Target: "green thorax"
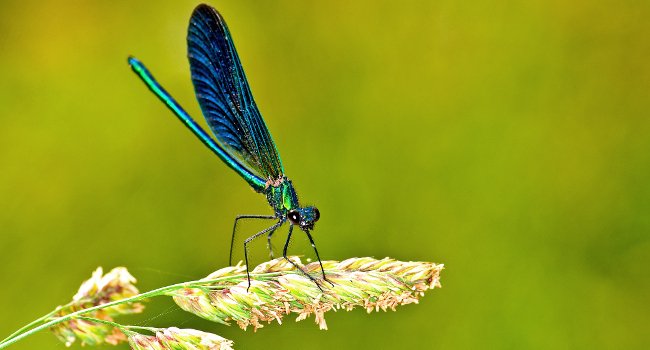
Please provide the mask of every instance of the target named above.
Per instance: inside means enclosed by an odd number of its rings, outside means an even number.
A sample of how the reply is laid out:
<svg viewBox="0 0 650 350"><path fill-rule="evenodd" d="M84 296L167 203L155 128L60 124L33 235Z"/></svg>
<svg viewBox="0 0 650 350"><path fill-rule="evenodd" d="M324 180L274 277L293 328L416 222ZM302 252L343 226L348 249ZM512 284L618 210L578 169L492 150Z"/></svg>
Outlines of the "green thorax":
<svg viewBox="0 0 650 350"><path fill-rule="evenodd" d="M280 179L267 181L267 185L264 192L270 205L272 206L276 214L283 216L290 210L298 208L299 206L298 198L291 181L284 176L283 175Z"/></svg>

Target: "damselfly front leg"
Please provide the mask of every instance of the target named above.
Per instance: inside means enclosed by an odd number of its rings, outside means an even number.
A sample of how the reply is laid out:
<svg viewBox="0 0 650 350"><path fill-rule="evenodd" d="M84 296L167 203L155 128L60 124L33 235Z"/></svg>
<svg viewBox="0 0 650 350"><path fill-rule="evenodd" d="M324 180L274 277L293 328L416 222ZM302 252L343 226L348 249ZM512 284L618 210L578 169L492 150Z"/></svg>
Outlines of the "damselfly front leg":
<svg viewBox="0 0 650 350"><path fill-rule="evenodd" d="M235 237L237 224L240 219L277 219L277 217L273 215L238 215L235 220L232 233L230 250L229 257L229 265L232 265L232 256ZM269 249L271 249L270 244L270 237L272 234L274 230L269 233ZM271 250L271 257L273 255Z"/></svg>
<svg viewBox="0 0 650 350"><path fill-rule="evenodd" d="M248 282L247 292L250 287L251 283L250 279L249 264L248 257L247 244L256 238L270 231L273 231L283 224L286 221L282 219L281 220L272 226L261 231L247 238L244 242L244 251L247 274Z"/></svg>

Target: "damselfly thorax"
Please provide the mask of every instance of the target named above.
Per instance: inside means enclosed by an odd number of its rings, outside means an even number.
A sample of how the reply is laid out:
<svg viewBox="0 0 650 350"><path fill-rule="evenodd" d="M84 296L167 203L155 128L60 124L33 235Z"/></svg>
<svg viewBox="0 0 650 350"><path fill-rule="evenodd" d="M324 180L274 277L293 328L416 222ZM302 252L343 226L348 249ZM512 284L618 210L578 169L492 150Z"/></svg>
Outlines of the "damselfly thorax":
<svg viewBox="0 0 650 350"><path fill-rule="evenodd" d="M277 218L282 219L288 219L292 225L297 225L304 230L312 230L316 221L320 218L320 212L316 207L312 206L300 207L298 198L292 183L286 176L282 176L280 179L267 181L268 186L264 189L268 202L274 210Z"/></svg>

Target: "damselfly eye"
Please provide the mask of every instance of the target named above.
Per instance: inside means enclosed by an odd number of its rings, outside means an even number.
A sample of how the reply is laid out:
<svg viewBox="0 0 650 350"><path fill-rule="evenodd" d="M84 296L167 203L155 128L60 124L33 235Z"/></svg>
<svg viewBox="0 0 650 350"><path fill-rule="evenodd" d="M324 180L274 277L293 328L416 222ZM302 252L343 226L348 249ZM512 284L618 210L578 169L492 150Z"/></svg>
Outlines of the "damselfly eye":
<svg viewBox="0 0 650 350"><path fill-rule="evenodd" d="M291 222L295 224L299 224L301 219L300 214L295 210L291 210L287 215L287 216Z"/></svg>
<svg viewBox="0 0 650 350"><path fill-rule="evenodd" d="M314 221L318 221L320 217L320 213L318 209L314 207Z"/></svg>

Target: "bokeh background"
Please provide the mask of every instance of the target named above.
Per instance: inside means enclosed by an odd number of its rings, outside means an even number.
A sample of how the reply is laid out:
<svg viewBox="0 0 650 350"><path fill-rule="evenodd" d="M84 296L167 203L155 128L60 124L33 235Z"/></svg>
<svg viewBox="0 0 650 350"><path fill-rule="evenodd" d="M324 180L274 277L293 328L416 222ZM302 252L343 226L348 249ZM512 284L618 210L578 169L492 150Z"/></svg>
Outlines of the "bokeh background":
<svg viewBox="0 0 650 350"><path fill-rule="evenodd" d="M372 256L445 263L441 289L428 293L420 302L389 313L341 312L327 314L330 331L319 331L312 320L269 325L255 333L210 323L178 310L165 298L151 300L146 313L131 320L140 325L194 327L234 339L238 349L308 347L312 349L398 348L453 349L486 348L513 349L650 348L650 44L649 1L444 1L218 1L211 2L227 19L257 101L303 202L317 204L322 214L314 236L324 259ZM235 214L271 213L263 197L258 195L196 140L130 71L125 57L136 54L197 120L203 121L191 87L185 41L187 23L196 1L1 1L0 8L0 332L3 336L70 299L95 267L127 266L145 290L203 276L227 263L229 236ZM50 333L43 332L14 345L12 349L64 349ZM294 254L312 255L305 238L299 235L291 249ZM266 260L264 240L253 249L254 264ZM248 224L241 231L253 232L259 226Z"/></svg>

